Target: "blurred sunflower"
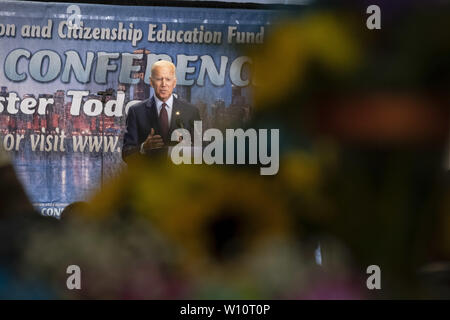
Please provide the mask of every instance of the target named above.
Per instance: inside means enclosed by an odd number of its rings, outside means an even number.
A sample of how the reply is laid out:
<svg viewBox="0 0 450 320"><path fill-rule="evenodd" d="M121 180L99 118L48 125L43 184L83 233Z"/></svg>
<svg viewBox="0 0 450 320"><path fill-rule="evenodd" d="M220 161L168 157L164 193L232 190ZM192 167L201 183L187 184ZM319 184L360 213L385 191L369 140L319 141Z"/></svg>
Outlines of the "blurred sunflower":
<svg viewBox="0 0 450 320"><path fill-rule="evenodd" d="M309 224L312 223L319 225L327 222L333 217L335 213L331 206L332 205L325 196L325 191L327 187L327 177L336 169L339 159L339 150L336 144L325 140L316 140L310 150L293 150L284 154L280 161L279 182L285 193L290 199L290 208L293 215L303 223Z"/></svg>
<svg viewBox="0 0 450 320"><path fill-rule="evenodd" d="M123 210L137 214L148 219L157 228L170 237L174 242L185 250L185 259L196 268L202 265L211 271L216 267L221 270L228 270L248 251L255 250L271 238L288 237L290 228L289 217L284 198L273 184L244 170L227 170L216 167L190 166L176 166L163 162L147 163L143 161L132 164L126 173L111 183L92 200L92 212L99 217Z"/></svg>
<svg viewBox="0 0 450 320"><path fill-rule="evenodd" d="M307 84L305 79L308 69L313 63L319 65L329 73L345 75L359 65L361 58L361 48L355 38L353 26L358 19L354 16L345 16L329 11L320 11L302 15L301 19L296 18L281 21L266 39L264 45L253 50L249 53L253 60L254 94L254 100L257 110L268 106L279 107L279 102L287 96L297 93Z"/></svg>
<svg viewBox="0 0 450 320"><path fill-rule="evenodd" d="M128 170L105 186L102 191L92 198L89 207L79 215L91 223L103 224L107 221L122 216L125 223L128 218L136 216L150 225L149 233L153 229L165 239L168 250L172 253L171 269L177 270L182 277L189 282L197 297L236 298L269 298L286 294L286 289L306 281L308 270L315 267L314 260L309 252L302 252L294 236L294 223L288 207L287 196L277 180L253 174L253 170L207 166L176 166L165 161L155 161L147 162L138 160L130 165Z"/></svg>

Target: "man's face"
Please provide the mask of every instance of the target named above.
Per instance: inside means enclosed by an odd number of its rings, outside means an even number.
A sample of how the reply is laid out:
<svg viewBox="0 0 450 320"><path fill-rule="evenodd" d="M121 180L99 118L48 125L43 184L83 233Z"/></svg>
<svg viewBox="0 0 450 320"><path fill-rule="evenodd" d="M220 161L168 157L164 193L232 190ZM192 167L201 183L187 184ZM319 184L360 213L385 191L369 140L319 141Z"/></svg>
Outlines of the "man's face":
<svg viewBox="0 0 450 320"><path fill-rule="evenodd" d="M157 98L164 102L168 100L172 94L173 90L176 85L176 79L174 74L169 67L164 66L160 66L155 68L153 73L150 79L151 84L154 89L155 94Z"/></svg>

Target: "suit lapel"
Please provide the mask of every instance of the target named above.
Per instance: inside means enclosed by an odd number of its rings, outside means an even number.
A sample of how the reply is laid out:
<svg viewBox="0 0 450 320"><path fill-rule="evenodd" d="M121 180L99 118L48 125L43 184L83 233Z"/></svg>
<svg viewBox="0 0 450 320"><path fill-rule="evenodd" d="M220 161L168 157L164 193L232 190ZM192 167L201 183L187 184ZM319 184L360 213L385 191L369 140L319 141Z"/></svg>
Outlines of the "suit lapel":
<svg viewBox="0 0 450 320"><path fill-rule="evenodd" d="M154 128L155 130L155 134L160 134L160 129L159 125L158 116L156 105L156 103L153 97L148 101L147 105L148 109L148 116L150 124L150 131L151 133L151 128Z"/></svg>
<svg viewBox="0 0 450 320"><path fill-rule="evenodd" d="M169 130L170 134L176 129L180 128L184 128L187 126L183 122L182 114L182 110L180 105L179 100L174 97L173 100L172 112L171 119L170 128Z"/></svg>

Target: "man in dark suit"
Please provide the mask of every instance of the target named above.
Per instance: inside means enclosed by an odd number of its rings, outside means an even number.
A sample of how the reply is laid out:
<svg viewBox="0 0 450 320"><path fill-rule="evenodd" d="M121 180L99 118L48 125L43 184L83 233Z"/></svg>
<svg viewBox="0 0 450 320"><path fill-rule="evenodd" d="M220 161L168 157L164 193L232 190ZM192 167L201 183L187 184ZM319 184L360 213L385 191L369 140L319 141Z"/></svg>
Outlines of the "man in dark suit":
<svg viewBox="0 0 450 320"><path fill-rule="evenodd" d="M129 109L126 121L126 130L124 137L122 152L122 158L126 162L128 157L132 155L148 155L157 154L164 150L170 144L172 132L180 127L189 130L193 138L193 126L195 120L200 120L198 109L192 105L175 97L172 92L176 85L176 74L175 65L169 61L161 60L152 65L150 83L154 90L154 96L133 106Z"/></svg>

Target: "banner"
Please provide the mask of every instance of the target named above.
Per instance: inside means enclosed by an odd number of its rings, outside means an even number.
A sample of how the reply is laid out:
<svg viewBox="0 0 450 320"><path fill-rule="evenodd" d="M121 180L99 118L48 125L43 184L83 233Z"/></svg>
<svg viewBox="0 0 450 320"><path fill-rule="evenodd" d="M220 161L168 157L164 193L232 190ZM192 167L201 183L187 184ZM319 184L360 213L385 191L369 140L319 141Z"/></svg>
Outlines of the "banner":
<svg viewBox="0 0 450 320"><path fill-rule="evenodd" d="M32 201L42 214L56 216L70 203L87 199L102 183L124 168L121 156L121 149L127 111L134 104L153 95L149 80L151 64L160 59L171 60L177 67L177 95L193 104L199 109L204 125L209 128L231 120L247 120L251 113L250 74L251 61L241 50L244 46L262 44L275 12L268 10L120 6L105 5L23 2L5 1L0 10L0 146L11 154L16 170Z"/></svg>

